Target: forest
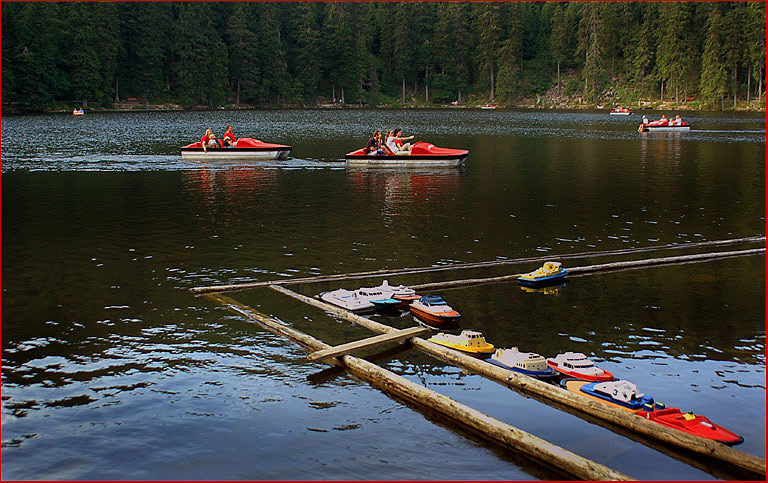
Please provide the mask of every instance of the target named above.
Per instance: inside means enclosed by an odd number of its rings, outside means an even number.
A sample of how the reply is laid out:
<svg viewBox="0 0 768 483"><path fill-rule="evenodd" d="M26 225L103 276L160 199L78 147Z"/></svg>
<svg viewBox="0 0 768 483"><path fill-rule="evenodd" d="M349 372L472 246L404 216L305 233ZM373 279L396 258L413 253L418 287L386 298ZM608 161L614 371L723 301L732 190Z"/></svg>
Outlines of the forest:
<svg viewBox="0 0 768 483"><path fill-rule="evenodd" d="M615 1L401 2L36 2L3 2L2 7L2 109L8 112L31 112L75 107L108 108L127 99L149 104L174 103L184 107L247 107L314 106L332 104L367 106L431 106L485 102L514 106L525 100L575 99L587 106L644 99L697 104L700 109L729 109L738 101L756 101L764 109L766 20L765 1L716 2L702 1L650 2Z"/></svg>

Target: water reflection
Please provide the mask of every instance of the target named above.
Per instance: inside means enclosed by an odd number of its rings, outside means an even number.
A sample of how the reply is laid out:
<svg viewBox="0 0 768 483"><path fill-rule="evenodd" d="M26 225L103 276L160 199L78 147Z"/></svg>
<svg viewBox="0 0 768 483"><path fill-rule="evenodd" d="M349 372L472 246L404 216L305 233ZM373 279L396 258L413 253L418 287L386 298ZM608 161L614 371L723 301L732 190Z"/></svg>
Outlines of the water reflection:
<svg viewBox="0 0 768 483"><path fill-rule="evenodd" d="M389 229L398 228L398 218L406 215L420 217L434 214L439 211L439 207L455 195L455 191L459 188L462 171L456 168L416 169L365 169L349 168L347 172L347 179L352 188L360 194L366 193L380 200L382 208L381 213L383 225Z"/></svg>

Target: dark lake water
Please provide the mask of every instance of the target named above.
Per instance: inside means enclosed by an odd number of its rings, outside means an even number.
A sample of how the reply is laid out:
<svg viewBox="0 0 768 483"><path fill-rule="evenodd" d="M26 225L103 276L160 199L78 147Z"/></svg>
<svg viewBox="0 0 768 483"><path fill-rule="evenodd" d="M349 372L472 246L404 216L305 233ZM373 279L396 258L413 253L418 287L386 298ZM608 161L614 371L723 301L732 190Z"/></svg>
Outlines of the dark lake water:
<svg viewBox="0 0 768 483"><path fill-rule="evenodd" d="M563 476L427 416L354 378L317 376L327 365L307 362L304 350L188 290L195 286L354 272L689 243L765 235L765 119L763 114L683 113L693 132L638 134L639 116L609 116L606 112L474 110L279 110L273 111L149 112L3 117L2 125L2 479L282 479L547 480ZM765 257L754 256L577 277L553 293L523 291L513 282L437 291L462 313L462 326L479 330L497 347L515 346L550 356L569 350L582 352L662 402L704 415L745 437L739 451L765 456ZM721 477L415 351L407 351L378 362L386 368L571 451L641 480L701 480ZM395 128L440 146L471 150L463 168L420 170L346 170L342 155L364 145L373 129ZM263 288L231 293L232 297L332 344L368 337L370 332ZM208 126L220 133L232 123L236 134L294 146L288 161L199 163L181 160L179 146L198 140ZM389 277L390 283L417 283L501 274L500 268ZM331 288L379 285L381 278L337 284L305 284L295 289L310 296ZM374 315L376 320L403 328L415 324L410 315L395 319ZM533 270L538 264L507 267L505 273Z"/></svg>

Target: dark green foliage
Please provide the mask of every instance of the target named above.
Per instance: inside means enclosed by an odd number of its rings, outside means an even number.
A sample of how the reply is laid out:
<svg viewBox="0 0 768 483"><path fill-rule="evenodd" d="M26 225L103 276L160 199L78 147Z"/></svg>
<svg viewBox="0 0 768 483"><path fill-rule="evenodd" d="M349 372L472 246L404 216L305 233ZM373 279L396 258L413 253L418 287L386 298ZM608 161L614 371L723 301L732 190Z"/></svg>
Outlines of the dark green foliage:
<svg viewBox="0 0 768 483"><path fill-rule="evenodd" d="M765 3L757 2L454 2L2 2L2 108L27 112L65 105L109 106L113 102L137 97L142 103L175 102L188 106L250 105L254 106L315 105L334 101L360 105L464 102L468 96L510 104L551 94L580 98L589 103L605 103L607 90L625 93L627 99L654 98L684 102L690 97L699 98L714 106L724 99L762 99L765 73Z"/></svg>

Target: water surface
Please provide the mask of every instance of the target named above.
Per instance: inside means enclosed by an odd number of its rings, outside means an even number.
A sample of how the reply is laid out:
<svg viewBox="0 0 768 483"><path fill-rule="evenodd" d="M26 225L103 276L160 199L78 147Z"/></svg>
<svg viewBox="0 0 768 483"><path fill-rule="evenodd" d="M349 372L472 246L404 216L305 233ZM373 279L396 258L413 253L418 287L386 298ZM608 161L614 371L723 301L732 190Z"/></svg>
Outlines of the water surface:
<svg viewBox="0 0 768 483"><path fill-rule="evenodd" d="M562 475L426 416L354 378L324 375L325 364L307 363L305 351L188 290L193 286L329 274L679 244L765 234L765 124L763 115L684 113L694 130L688 133L636 133L640 115L618 119L603 112L475 110L277 110L251 111L89 113L81 118L64 115L4 117L2 133L2 477L11 479L560 479ZM577 277L551 293L523 291L514 283L436 291L463 314L463 327L481 330L491 343L552 355L567 350L581 351L666 404L696 411L744 436L740 451L765 455L765 259L761 256ZM391 370L576 453L640 479L710 479L728 476L696 467L412 350L376 361ZM464 168L420 170L346 170L342 155L363 145L374 129L396 128L437 145L471 150ZM293 145L290 161L193 163L179 157L179 146L198 140L207 126L220 131L232 123L237 134ZM368 336L369 332L263 288L231 295L333 345ZM416 283L528 271L535 264L494 269L390 277L390 283ZM310 295L342 286L378 285L380 279L305 285L295 288ZM375 319L401 328L415 324L409 315Z"/></svg>

